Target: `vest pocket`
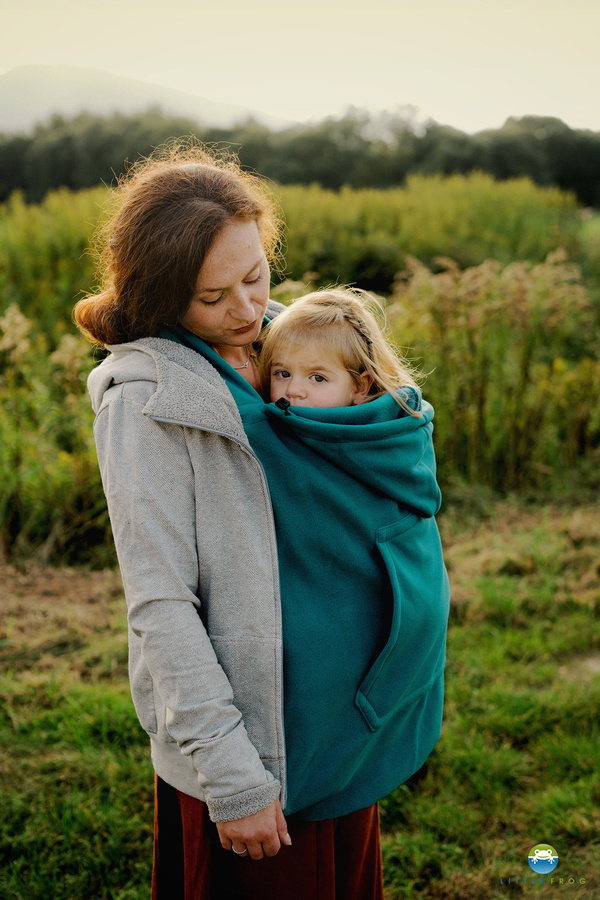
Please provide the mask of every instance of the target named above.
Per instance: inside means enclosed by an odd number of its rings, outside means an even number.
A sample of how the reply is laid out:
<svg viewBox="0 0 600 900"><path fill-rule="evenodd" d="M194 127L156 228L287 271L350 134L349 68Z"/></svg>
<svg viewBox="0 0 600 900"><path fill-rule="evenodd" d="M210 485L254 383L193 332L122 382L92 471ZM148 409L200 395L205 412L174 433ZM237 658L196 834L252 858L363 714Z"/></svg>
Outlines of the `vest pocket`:
<svg viewBox="0 0 600 900"><path fill-rule="evenodd" d="M424 519L408 512L400 521L376 531L376 544L391 586L392 608L390 631L385 645L371 666L356 693L355 702L371 731L376 731L393 715L428 692L443 672L445 657L445 642L449 603L449 588L437 526L433 518Z"/></svg>

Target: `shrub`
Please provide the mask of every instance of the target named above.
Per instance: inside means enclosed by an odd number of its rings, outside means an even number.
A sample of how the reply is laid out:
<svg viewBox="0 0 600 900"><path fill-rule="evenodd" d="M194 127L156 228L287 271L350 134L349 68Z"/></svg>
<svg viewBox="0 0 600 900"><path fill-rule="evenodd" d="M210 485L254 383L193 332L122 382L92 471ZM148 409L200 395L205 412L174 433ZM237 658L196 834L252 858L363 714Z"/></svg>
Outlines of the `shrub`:
<svg viewBox="0 0 600 900"><path fill-rule="evenodd" d="M35 331L33 323L24 316L16 305L11 305L0 320L0 551L4 557L29 557L34 553L39 560L106 563L113 560L108 517L102 492L92 433L93 416L85 388L85 379L92 365L89 347L83 339L70 334L63 335L56 350L50 354L47 339Z"/></svg>
<svg viewBox="0 0 600 900"><path fill-rule="evenodd" d="M493 259L462 271L451 259L435 260L441 272L433 273L414 258L396 285L388 313L399 344L408 345L429 375L425 391L436 407L436 444L443 478L456 476L503 491L546 484L556 475L590 454L600 445L600 417L596 401L600 387L600 366L595 325L596 309L581 282L580 271L561 249L549 255L543 263L513 262L506 266Z"/></svg>
<svg viewBox="0 0 600 900"><path fill-rule="evenodd" d="M339 194L316 187L285 187L279 189L287 226L287 270L291 278L300 279L309 270L319 283L358 283L362 288L388 293L396 273L405 267L408 256L434 267L437 256L451 257L460 267L477 266L490 257L506 264L517 258L540 262L559 245L565 247L571 255L578 253L576 209L575 198L554 188L538 188L525 178L499 183L486 174L476 173L469 176L410 176L405 187L386 191L342 189Z"/></svg>

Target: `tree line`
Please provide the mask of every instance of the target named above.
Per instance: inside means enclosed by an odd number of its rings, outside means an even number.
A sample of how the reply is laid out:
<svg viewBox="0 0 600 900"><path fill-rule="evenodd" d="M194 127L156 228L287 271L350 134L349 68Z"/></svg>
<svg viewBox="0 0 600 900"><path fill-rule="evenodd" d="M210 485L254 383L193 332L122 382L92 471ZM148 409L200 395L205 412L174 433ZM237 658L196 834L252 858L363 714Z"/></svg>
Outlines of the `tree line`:
<svg viewBox="0 0 600 900"><path fill-rule="evenodd" d="M207 143L234 149L242 164L281 184L316 184L335 191L345 185L358 188L385 188L402 185L409 174L466 174L475 170L487 172L498 180L527 177L539 185L553 185L573 193L582 205L600 207L600 133L573 129L557 118L532 116L508 119L500 129L483 131L473 135L433 122L420 126L413 117L390 113L373 116L359 110L350 110L344 117L273 131L251 119L233 128L204 127L189 118L169 116L156 107L133 115L115 113L106 117L85 112L69 119L57 114L28 134L0 135L0 203L18 189L28 202L39 202L49 190L63 186L76 190L112 181L122 173L127 162L144 156L169 138L192 135Z"/></svg>

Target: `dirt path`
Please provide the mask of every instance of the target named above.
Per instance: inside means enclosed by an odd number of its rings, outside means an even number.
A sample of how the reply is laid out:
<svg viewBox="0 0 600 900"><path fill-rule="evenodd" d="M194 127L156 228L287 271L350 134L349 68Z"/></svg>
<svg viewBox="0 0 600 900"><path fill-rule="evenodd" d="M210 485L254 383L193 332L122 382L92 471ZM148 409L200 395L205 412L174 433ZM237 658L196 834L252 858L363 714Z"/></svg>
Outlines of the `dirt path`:
<svg viewBox="0 0 600 900"><path fill-rule="evenodd" d="M561 603L570 598L581 604L600 609L600 516L597 505L566 509L547 506L530 510L505 504L497 504L489 520L478 522L468 529L455 530L450 513L441 526L456 618L460 620L460 606L474 601L478 591L478 580L481 576L503 574L533 581L550 568L555 574L555 601ZM76 568L56 568L27 565L21 567L0 564L0 663L20 671L35 661L36 669L55 668L59 657L67 657L85 646L95 646L119 632L119 640L125 641L125 606L119 573L111 570L93 572Z"/></svg>
<svg viewBox="0 0 600 900"><path fill-rule="evenodd" d="M23 569L9 565L1 565L0 570L2 601L0 608L0 664L17 672L34 666L38 672L56 668L59 657L68 656L95 642L105 634L124 631L125 605L119 573L111 570L93 572L75 568L57 568L30 566Z"/></svg>

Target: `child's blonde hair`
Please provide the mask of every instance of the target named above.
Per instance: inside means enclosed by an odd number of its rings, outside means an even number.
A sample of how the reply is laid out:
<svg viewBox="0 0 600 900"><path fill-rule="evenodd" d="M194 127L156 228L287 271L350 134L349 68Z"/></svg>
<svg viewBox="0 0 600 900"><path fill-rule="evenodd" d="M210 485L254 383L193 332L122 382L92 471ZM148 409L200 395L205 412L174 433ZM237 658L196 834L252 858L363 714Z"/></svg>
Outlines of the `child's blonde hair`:
<svg viewBox="0 0 600 900"><path fill-rule="evenodd" d="M420 412L409 407L399 390L405 387L417 387L416 372L406 360L402 359L386 339L372 310L383 318L382 307L374 296L358 288L331 288L317 291L299 298L272 320L267 330L260 356L260 373L267 390L274 353L298 345L316 347L337 358L342 366L358 381L362 373L367 372L372 378L372 385L366 400L372 400L388 392L410 415L421 416Z"/></svg>

